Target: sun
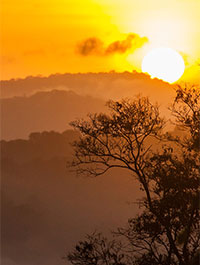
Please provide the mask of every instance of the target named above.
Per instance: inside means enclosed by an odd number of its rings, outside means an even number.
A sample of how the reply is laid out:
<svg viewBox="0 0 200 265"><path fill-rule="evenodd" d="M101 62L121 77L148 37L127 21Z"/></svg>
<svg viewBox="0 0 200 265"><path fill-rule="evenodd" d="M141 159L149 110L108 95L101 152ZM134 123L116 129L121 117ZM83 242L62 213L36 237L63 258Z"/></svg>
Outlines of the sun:
<svg viewBox="0 0 200 265"><path fill-rule="evenodd" d="M163 80L169 83L173 83L178 80L179 80L182 75L183 75L185 68L185 66L184 61L181 55L176 51L170 48L155 48L145 55L142 62L142 70L144 73L148 73L152 78L158 78Z"/></svg>

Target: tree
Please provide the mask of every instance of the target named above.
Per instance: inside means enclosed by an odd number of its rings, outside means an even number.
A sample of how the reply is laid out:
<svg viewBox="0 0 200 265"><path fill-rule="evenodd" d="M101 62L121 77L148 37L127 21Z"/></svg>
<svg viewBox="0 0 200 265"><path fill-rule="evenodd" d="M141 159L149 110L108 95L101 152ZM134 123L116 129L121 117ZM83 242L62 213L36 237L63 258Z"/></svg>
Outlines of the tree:
<svg viewBox="0 0 200 265"><path fill-rule="evenodd" d="M78 245L75 247L75 251L72 253L68 255L68 259L70 260L72 264L82 264L97 265L101 264L118 265L123 265L132 264L131 261L131 255L126 254L126 250L121 242L117 242L116 240L110 240L110 241L105 237L104 237L99 233L95 233L92 235L87 235L86 239L84 241L80 241Z"/></svg>
<svg viewBox="0 0 200 265"><path fill-rule="evenodd" d="M194 86L182 88L183 87L179 86L178 87L176 91L176 97L172 106L171 109L173 116L175 116L176 120L176 125L180 127L180 128L189 132L188 136L184 140L184 144L187 149L187 150L191 152L192 150L197 151L200 149L200 94L200 89L199 89ZM183 143L178 139L177 144Z"/></svg>
<svg viewBox="0 0 200 265"><path fill-rule="evenodd" d="M72 164L78 172L96 176L101 175L113 168L121 168L126 169L136 177L144 193L144 198L139 202L143 207L143 213L129 220L127 227L118 229L116 234L121 237L120 242L125 244L123 263L114 263L110 257L106 262L97 257L96 263L91 263L81 255L77 248L67 258L74 264L133 264L144 265L148 264L161 265L182 265L195 264L194 257L199 255L200 235L199 231L200 225L199 195L200 165L200 148L199 144L200 130L200 90L194 87L185 89L177 87L177 95L171 108L172 115L176 117L176 125L186 130L185 137L175 137L171 134L162 132L165 122L160 116L158 106L151 104L148 98L138 97L133 100L111 101L107 102L111 114L98 114L90 115L88 120L79 120L72 123L73 127L81 132L82 136L79 141L74 143L75 159ZM92 254L93 248L101 245L97 240L92 246L90 254ZM86 246L83 242L76 246L82 250Z"/></svg>

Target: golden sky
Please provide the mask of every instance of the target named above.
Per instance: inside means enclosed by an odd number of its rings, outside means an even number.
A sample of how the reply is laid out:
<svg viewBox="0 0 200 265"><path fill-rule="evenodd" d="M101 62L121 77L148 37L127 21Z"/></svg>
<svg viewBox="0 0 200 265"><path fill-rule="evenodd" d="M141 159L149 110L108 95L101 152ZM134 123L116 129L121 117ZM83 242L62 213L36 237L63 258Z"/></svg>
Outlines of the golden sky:
<svg viewBox="0 0 200 265"><path fill-rule="evenodd" d="M30 75L48 75L53 73L78 72L94 72L115 70L116 71L131 71L134 69L140 71L142 59L149 50L156 47L163 46L175 49L182 54L185 60L186 68L185 79L197 79L199 75L197 63L200 59L200 0L88 0L1 0L1 41L2 45L1 52L2 57L1 70L1 79L7 79L20 77L24 77ZM84 41L91 38L97 39L100 44L104 46L104 50L117 41L125 41L130 33L137 34L139 40L144 37L148 38L148 41L138 45L137 49L128 49L124 52L114 52L110 54L99 52L83 55L78 50Z"/></svg>

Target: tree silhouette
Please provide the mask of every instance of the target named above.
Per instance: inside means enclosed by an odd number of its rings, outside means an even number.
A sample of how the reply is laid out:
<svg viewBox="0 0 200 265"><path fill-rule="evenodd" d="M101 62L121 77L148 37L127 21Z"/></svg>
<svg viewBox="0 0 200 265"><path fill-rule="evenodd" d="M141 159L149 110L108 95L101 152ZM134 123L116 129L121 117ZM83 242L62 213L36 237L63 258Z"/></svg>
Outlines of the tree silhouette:
<svg viewBox="0 0 200 265"><path fill-rule="evenodd" d="M140 200L140 204L143 208L143 212L137 216L129 220L127 226L119 229L114 233L120 237L112 244L123 244L119 251L123 251L123 259L113 260L112 255L108 254L103 260L101 244L108 239L100 239L95 233L89 240L79 242L74 251L68 255L68 259L74 264L132 264L144 265L148 264L179 265L197 264L200 241L200 235L199 231L200 225L199 195L200 165L200 148L199 144L200 130L200 91L197 87L184 88L178 87L176 97L171 107L171 113L176 119L176 125L185 130L185 137L179 137L162 131L165 124L164 119L160 117L158 106L151 104L148 98L138 97L133 100L111 101L107 102L111 114L98 114L90 115L88 120L79 120L72 123L73 127L81 132L82 136L78 142L74 142L75 158L72 164L76 169L78 173L84 173L95 176L101 175L113 168L121 168L126 169L136 177L145 196ZM97 246L101 249L96 255L95 263L91 263L91 258ZM107 248L118 258L118 253L115 248ZM87 250L87 258L84 250L89 243L91 248ZM94 240L90 244L91 238Z"/></svg>
<svg viewBox="0 0 200 265"><path fill-rule="evenodd" d="M104 237L99 233L95 233L91 235L87 235L86 239L84 241L80 241L78 245L75 248L75 252L68 255L68 259L70 260L72 264L86 264L95 265L102 264L123 265L132 264L132 257L126 253L126 249L122 243L118 241L114 240L109 240L105 237Z"/></svg>

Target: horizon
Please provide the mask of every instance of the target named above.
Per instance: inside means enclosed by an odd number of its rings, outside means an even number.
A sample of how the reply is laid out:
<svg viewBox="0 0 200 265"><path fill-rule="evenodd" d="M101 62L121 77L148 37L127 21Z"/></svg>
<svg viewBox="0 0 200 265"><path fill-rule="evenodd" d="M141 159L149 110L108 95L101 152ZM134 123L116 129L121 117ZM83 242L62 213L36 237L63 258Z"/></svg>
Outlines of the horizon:
<svg viewBox="0 0 200 265"><path fill-rule="evenodd" d="M102 265L106 264L141 265L199 265L200 251L200 210L197 201L199 193L200 159L200 41L199 29L200 23L200 0L17 0L1 0L0 97L1 117L0 142L1 203L0 264L5 265Z"/></svg>

